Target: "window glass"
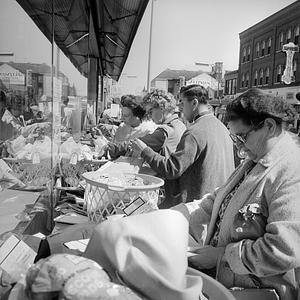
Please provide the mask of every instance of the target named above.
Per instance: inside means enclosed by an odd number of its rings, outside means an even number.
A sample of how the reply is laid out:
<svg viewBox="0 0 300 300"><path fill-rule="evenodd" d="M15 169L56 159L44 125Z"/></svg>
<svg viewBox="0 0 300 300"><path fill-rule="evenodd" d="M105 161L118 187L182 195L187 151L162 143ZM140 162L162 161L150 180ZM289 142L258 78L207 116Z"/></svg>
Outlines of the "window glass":
<svg viewBox="0 0 300 300"><path fill-rule="evenodd" d="M254 86L257 86L258 82L258 71L256 70L254 74Z"/></svg>
<svg viewBox="0 0 300 300"><path fill-rule="evenodd" d="M264 56L265 54L265 41L263 41L262 44L261 55Z"/></svg>
<svg viewBox="0 0 300 300"><path fill-rule="evenodd" d="M272 40L273 39L269 38L268 43L267 54L270 54L271 52L271 48Z"/></svg>
<svg viewBox="0 0 300 300"><path fill-rule="evenodd" d="M256 45L256 57L259 57L260 48L260 44L258 42Z"/></svg>
<svg viewBox="0 0 300 300"><path fill-rule="evenodd" d="M290 28L289 30L288 28L286 39L287 37L287 43L291 42L292 33Z"/></svg>
<svg viewBox="0 0 300 300"><path fill-rule="evenodd" d="M294 44L298 45L299 41L299 32L300 30L298 25L295 29L294 38Z"/></svg>
<svg viewBox="0 0 300 300"><path fill-rule="evenodd" d="M270 69L268 68L267 67L265 74L265 84L267 85L269 82Z"/></svg>

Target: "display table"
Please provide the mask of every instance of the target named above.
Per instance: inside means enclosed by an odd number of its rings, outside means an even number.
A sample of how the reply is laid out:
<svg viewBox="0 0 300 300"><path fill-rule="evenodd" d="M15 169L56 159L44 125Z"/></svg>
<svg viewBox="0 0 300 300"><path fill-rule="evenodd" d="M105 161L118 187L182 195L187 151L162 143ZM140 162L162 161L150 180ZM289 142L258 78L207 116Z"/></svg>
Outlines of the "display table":
<svg viewBox="0 0 300 300"><path fill-rule="evenodd" d="M40 193L20 191L6 189L6 190L0 192L0 234L10 231L15 230L20 233L23 233L21 228L25 229L27 224L30 222L30 214L35 204L40 196Z"/></svg>

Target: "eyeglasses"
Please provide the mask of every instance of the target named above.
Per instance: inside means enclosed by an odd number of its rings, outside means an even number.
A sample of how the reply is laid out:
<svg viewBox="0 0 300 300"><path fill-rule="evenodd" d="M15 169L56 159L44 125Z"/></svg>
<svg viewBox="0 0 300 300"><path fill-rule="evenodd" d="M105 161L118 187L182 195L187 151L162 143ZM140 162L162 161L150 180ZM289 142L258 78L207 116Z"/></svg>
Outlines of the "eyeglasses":
<svg viewBox="0 0 300 300"><path fill-rule="evenodd" d="M263 127L264 123L265 120L264 120L258 124L254 126L253 124L252 128L247 132L242 134L235 134L231 133L229 134L232 140L235 144L239 142L240 143L245 144L249 135L252 131L254 131L258 130L258 129Z"/></svg>

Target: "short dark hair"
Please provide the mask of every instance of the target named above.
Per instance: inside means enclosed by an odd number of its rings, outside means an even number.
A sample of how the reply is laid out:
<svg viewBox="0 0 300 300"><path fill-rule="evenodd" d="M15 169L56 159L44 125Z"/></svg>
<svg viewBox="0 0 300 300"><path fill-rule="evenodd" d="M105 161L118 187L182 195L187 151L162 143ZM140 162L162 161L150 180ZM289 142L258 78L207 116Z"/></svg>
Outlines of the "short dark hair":
<svg viewBox="0 0 300 300"><path fill-rule="evenodd" d="M181 87L180 92L180 94L184 97L185 97L190 101L191 101L196 98L200 104L208 104L208 99L209 99L208 95L208 91L202 86L197 84L191 84L193 85L189 85Z"/></svg>
<svg viewBox="0 0 300 300"><path fill-rule="evenodd" d="M145 106L148 104L152 106L154 108L161 108L165 111L171 113L173 113L176 107L176 101L173 95L163 90L157 89L156 89L151 92L146 94L143 99L143 105Z"/></svg>
<svg viewBox="0 0 300 300"><path fill-rule="evenodd" d="M295 112L291 105L286 102L283 98L265 92L256 88L252 88L240 95L227 105L226 110L226 121L241 120L246 124L251 125L257 125L266 119L271 118L275 120L277 124L281 124L284 122L292 120L295 116Z"/></svg>
<svg viewBox="0 0 300 300"><path fill-rule="evenodd" d="M141 120L143 120L145 118L146 112L141 103L140 104L136 96L132 95L123 95L121 98L121 103L122 107L126 107L130 109L135 117L137 117Z"/></svg>

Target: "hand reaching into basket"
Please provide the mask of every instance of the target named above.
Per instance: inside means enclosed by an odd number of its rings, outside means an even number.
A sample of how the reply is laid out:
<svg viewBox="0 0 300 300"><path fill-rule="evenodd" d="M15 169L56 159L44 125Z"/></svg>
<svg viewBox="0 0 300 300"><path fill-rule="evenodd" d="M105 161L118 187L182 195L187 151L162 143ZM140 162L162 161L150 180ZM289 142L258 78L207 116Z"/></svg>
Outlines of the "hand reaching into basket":
<svg viewBox="0 0 300 300"><path fill-rule="evenodd" d="M148 147L144 142L137 138L129 142L128 148L129 148L131 152L131 156L136 157L140 157L143 150Z"/></svg>

